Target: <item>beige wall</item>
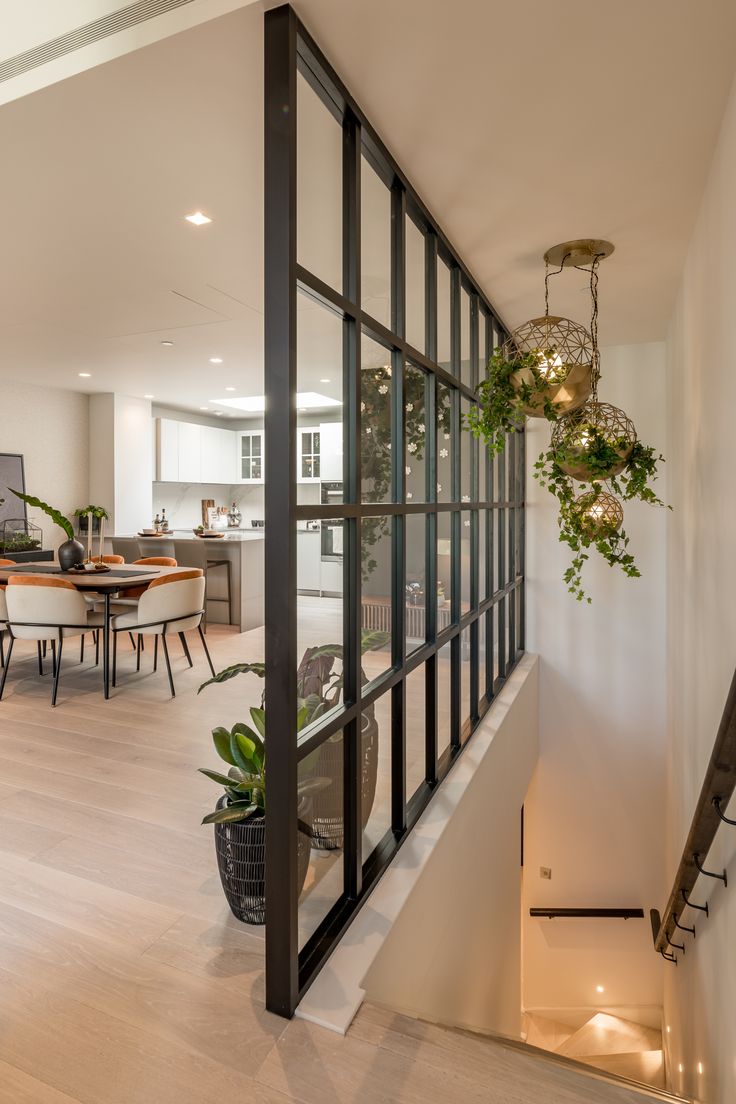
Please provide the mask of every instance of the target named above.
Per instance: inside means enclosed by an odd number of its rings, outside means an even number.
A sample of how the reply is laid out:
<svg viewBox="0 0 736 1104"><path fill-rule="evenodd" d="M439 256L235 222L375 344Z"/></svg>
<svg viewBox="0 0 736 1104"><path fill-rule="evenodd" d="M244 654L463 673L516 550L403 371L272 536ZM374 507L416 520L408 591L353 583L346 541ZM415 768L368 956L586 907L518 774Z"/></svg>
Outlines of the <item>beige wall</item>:
<svg viewBox="0 0 736 1104"><path fill-rule="evenodd" d="M668 709L669 731L667 880L674 876L710 754L736 660L736 523L733 448L736 401L736 203L736 96L732 94L691 245L667 342L667 412L671 495L674 507L668 531ZM695 899L710 899L710 919L696 916L697 940L688 940L687 954L666 973L666 1010L673 1088L713 1104L730 1104L736 1097L736 908L736 830L724 827L720 830L707 865L714 869L729 868L729 890L701 879Z"/></svg>
<svg viewBox="0 0 736 1104"><path fill-rule="evenodd" d="M462 757L441 788L393 865L400 867L403 860L425 863L416 885L396 916L363 983L365 998L420 1018L455 1026L518 1036L520 1032L521 978L519 910L521 906L520 813L538 752L538 683L536 658L528 656L519 665ZM385 895L393 900L400 891L396 874ZM383 900L381 882L366 910Z"/></svg>
<svg viewBox="0 0 736 1104"><path fill-rule="evenodd" d="M526 851L524 897L524 1004L528 1009L595 1008L662 1005L662 963L652 951L649 921L533 920L527 914L531 906L654 907L661 901L663 887L665 727L665 551L666 511L634 503L625 506L625 525L642 577L631 581L593 554L584 571L584 582L593 604L576 603L561 578L570 561L570 550L558 541L556 500L528 476L527 563L527 647L540 655L540 760L526 805ZM601 398L625 409L634 421L642 440L664 451L664 346L657 343L602 349ZM528 421L528 469L549 439L549 425L539 420ZM664 498L670 473L667 463L658 489ZM552 881L540 878L540 867L552 868Z"/></svg>
<svg viewBox="0 0 736 1104"><path fill-rule="evenodd" d="M5 380L2 387L1 411L0 451L24 454L26 490L57 508L70 517L74 509L88 503L89 445L88 412L89 400L87 395L59 389L43 388ZM51 524L45 514L29 507L28 517L43 528L44 534L44 547L55 548L66 538L62 530Z"/></svg>

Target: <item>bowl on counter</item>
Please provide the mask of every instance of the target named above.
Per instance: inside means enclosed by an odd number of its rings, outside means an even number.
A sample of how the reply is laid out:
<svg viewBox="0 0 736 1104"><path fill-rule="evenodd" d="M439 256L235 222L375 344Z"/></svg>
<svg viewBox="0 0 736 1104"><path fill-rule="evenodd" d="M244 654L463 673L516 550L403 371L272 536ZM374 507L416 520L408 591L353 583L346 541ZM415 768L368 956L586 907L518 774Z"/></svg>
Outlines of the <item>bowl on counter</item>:
<svg viewBox="0 0 736 1104"><path fill-rule="evenodd" d="M223 538L226 536L226 532L222 530L204 529L194 529L193 532L195 536L205 539L212 539Z"/></svg>

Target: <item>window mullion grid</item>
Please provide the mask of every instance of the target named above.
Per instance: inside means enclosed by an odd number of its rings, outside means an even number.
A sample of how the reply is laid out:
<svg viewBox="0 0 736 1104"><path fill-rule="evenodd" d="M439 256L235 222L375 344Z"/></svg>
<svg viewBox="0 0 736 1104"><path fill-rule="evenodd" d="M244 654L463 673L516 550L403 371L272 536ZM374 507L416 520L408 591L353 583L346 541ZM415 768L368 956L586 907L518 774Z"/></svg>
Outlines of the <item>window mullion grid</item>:
<svg viewBox="0 0 736 1104"><path fill-rule="evenodd" d="M474 611L478 606L481 591L479 569L480 537L479 527L483 520L483 511L473 510L471 514L471 550L470 593L471 607ZM478 354L482 316L480 314L478 296L474 291L471 296L470 319L470 379L473 387L478 388ZM479 692L479 633L481 626L475 621L471 627L470 640L471 651L470 658L470 682L471 720L474 724L477 719L477 707ZM471 471L470 492L471 501L481 500L479 462L479 445L474 435L468 432Z"/></svg>
<svg viewBox="0 0 736 1104"><path fill-rule="evenodd" d="M394 832L404 832L406 825L406 739L405 680L401 679L391 690L391 821ZM406 612L405 589L406 567L406 514L402 512L392 518L392 658L394 666L404 668L406 656ZM392 231L391 240L392 325L394 332L403 339L405 334L406 206L404 189L396 182L391 192ZM392 352L392 478L394 502L404 504L406 471L404 386L405 364L402 352L396 348Z"/></svg>
<svg viewBox="0 0 736 1104"><path fill-rule="evenodd" d="M497 523L496 530L498 576L496 580L497 589L500 590L505 587L507 581L506 558L506 510L503 506L497 510ZM507 607L506 598L499 600L497 607L498 612L496 622L498 649L498 668L499 678L505 678L506 670L506 621ZM506 465L508 442L507 438L506 447L496 458L496 491L502 490L503 496L500 500L504 502L506 482Z"/></svg>
<svg viewBox="0 0 736 1104"><path fill-rule="evenodd" d="M345 295L359 307L361 299L360 187L361 181L361 130L359 121L347 110L343 125L343 285ZM343 732L343 797L344 837L343 850L344 892L348 898L358 898L362 887L361 764L362 753L361 715L359 710L357 716L348 723ZM344 520L344 560L343 567L344 589L344 698L347 703L360 702L361 685L361 520L359 515ZM361 503L361 337L357 318L346 317L344 321L343 382L345 400L344 497L348 502Z"/></svg>
<svg viewBox="0 0 736 1104"><path fill-rule="evenodd" d="M522 580L520 586L520 638L518 642L519 649L523 651L525 647L526 627L526 482L526 461L527 437L525 426L520 433L520 498L519 502L520 518L519 555L520 559L519 570Z"/></svg>
<svg viewBox="0 0 736 1104"><path fill-rule="evenodd" d="M511 492L508 496L512 503L508 511L508 581L513 582L516 577L516 501L518 473L517 468L517 432L512 432L509 436L508 443L509 459L508 457L509 470L508 474ZM518 587L510 593L507 600L508 634L508 646L507 667L512 666L516 656L516 603L518 599Z"/></svg>
<svg viewBox="0 0 736 1104"><path fill-rule="evenodd" d="M437 660L436 653L426 664L425 701L425 777L428 784L435 785L437 778L437 754L438 744L437 721L438 713ZM436 363L437 351L437 274L438 252L436 235L430 231L425 235L425 302L426 352L429 360ZM427 503L437 503L437 375L431 370L425 377L426 474L425 498ZM427 642L435 643L437 635L437 514L432 512L426 514L425 536L426 598L425 627Z"/></svg>
<svg viewBox="0 0 736 1104"><path fill-rule="evenodd" d="M451 641L451 746L458 749L461 745L461 634ZM456 266L451 271L451 368L454 377L459 380L461 373L461 273ZM462 514L459 508L451 514L451 554L452 575L451 614L453 622L460 621L461 589L461 548ZM459 503L461 499L461 446L460 435L461 421L460 394L453 386L451 394L451 416L452 464L452 502Z"/></svg>

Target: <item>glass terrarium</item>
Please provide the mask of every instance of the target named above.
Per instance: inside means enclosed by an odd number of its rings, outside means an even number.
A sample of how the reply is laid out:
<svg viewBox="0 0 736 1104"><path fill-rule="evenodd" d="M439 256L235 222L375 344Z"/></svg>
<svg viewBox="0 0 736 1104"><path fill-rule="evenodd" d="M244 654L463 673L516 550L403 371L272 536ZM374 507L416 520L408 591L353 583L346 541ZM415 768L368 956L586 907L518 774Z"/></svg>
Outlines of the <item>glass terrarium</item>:
<svg viewBox="0 0 736 1104"><path fill-rule="evenodd" d="M28 520L21 518L8 519L3 522L0 534L0 550L3 554L24 553L36 551L42 547L43 534L41 528Z"/></svg>

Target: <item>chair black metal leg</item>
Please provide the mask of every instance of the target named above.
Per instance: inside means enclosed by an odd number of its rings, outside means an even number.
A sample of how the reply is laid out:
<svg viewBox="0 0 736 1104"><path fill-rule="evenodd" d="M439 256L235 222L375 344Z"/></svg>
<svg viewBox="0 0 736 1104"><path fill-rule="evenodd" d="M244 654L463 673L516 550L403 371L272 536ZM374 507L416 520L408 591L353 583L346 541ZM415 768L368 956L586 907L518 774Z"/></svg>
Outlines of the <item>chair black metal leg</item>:
<svg viewBox="0 0 736 1104"><path fill-rule="evenodd" d="M95 647L95 665L96 667L99 663L100 633L99 629L95 631L94 635Z"/></svg>
<svg viewBox="0 0 736 1104"><path fill-rule="evenodd" d="M84 660L85 636L82 632L80 640L81 641L80 646L80 665Z"/></svg>
<svg viewBox="0 0 736 1104"><path fill-rule="evenodd" d="M38 663L39 675L42 676L44 675L43 659L41 641L37 641L37 647Z"/></svg>
<svg viewBox="0 0 736 1104"><path fill-rule="evenodd" d="M118 632L113 631L112 668L112 686L116 687L116 673L117 651Z"/></svg>
<svg viewBox="0 0 736 1104"><path fill-rule="evenodd" d="M55 679L56 677L56 666L57 662L56 651L56 644L54 640L51 641L52 665L52 674Z"/></svg>
<svg viewBox="0 0 736 1104"><path fill-rule="evenodd" d="M171 666L169 654L165 634L162 634L161 639L165 658L172 698L175 697L175 690Z"/></svg>
<svg viewBox="0 0 736 1104"><path fill-rule="evenodd" d="M132 646L135 651L137 647L136 642L136 641L132 632L129 632L129 636L131 643Z"/></svg>
<svg viewBox="0 0 736 1104"><path fill-rule="evenodd" d="M215 677L216 673L211 658L206 642L203 630L202 624L200 623L198 630L202 645L213 677Z"/></svg>
<svg viewBox="0 0 736 1104"><path fill-rule="evenodd" d="M14 642L14 638L11 632L9 641L7 654L5 658L5 663L2 669L2 675L0 679L0 700L2 700L7 676L10 664Z"/></svg>
<svg viewBox="0 0 736 1104"><path fill-rule="evenodd" d="M136 671L139 672L140 670L141 655L142 643L143 639L142 634L139 633L137 636L136 657Z"/></svg>
<svg viewBox="0 0 736 1104"><path fill-rule="evenodd" d="M188 662L190 668L193 667L193 663L184 632L180 632L179 636L185 656Z"/></svg>
<svg viewBox="0 0 736 1104"><path fill-rule="evenodd" d="M4 667L5 663L4 658L4 630L0 630L0 668Z"/></svg>
<svg viewBox="0 0 736 1104"><path fill-rule="evenodd" d="M155 672L157 671L158 655L158 636L155 636L154 641L154 656L153 671Z"/></svg>
<svg viewBox="0 0 736 1104"><path fill-rule="evenodd" d="M55 668L52 692L52 707L56 706L58 688L60 677L63 646L63 636L60 636L58 644L58 652L55 648L53 640L52 643L52 650L55 654Z"/></svg>
<svg viewBox="0 0 736 1104"><path fill-rule="evenodd" d="M47 642L45 639L42 643L42 653L44 658L46 657L47 653Z"/></svg>

